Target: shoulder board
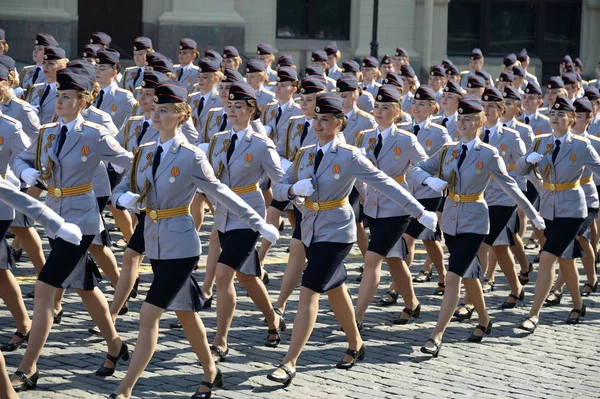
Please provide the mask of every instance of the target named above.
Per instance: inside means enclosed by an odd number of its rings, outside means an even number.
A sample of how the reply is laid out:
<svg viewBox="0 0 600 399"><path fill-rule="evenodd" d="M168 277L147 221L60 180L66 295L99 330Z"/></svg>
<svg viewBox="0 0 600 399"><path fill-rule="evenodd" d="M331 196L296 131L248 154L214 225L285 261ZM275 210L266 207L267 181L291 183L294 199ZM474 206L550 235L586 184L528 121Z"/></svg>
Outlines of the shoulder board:
<svg viewBox="0 0 600 399"><path fill-rule="evenodd" d="M435 115L437 116L432 116L431 119L431 121L436 121L442 119L442 115Z"/></svg>
<svg viewBox="0 0 600 399"><path fill-rule="evenodd" d="M22 99L17 97L13 97L11 100L16 102L20 104L29 104L28 102Z"/></svg>
<svg viewBox="0 0 600 399"><path fill-rule="evenodd" d="M573 139L575 139L581 141L587 142L588 141L587 138L579 136L580 135L573 135Z"/></svg>
<svg viewBox="0 0 600 399"><path fill-rule="evenodd" d="M12 118L12 117L5 114L1 114L0 117L1 117L5 119L10 122L15 124L19 122L17 119Z"/></svg>
<svg viewBox="0 0 600 399"><path fill-rule="evenodd" d="M116 90L119 92L121 92L127 94L131 94L131 92L129 90L118 87ZM140 87L141 89L141 86Z"/></svg>
<svg viewBox="0 0 600 399"><path fill-rule="evenodd" d="M127 120L130 121L135 121L142 120L143 118L143 116L141 115L137 116L132 116Z"/></svg>
<svg viewBox="0 0 600 399"><path fill-rule="evenodd" d="M520 135L518 131L515 129L510 128L506 127L503 127L503 131L507 132L508 133L512 133L514 135Z"/></svg>
<svg viewBox="0 0 600 399"><path fill-rule="evenodd" d="M355 144L357 147L361 146L364 139L364 138L366 131L359 131L355 139Z"/></svg>
<svg viewBox="0 0 600 399"><path fill-rule="evenodd" d="M588 134L587 139L590 139L588 140L593 141L600 142L600 138L597 137L591 134Z"/></svg>
<svg viewBox="0 0 600 399"><path fill-rule="evenodd" d="M200 92L193 92L189 94L188 94L187 99L188 103L191 99L191 98L198 94Z"/></svg>
<svg viewBox="0 0 600 399"><path fill-rule="evenodd" d="M342 148L351 151L357 150L357 147L351 145L346 143L339 143L338 146L338 148Z"/></svg>
<svg viewBox="0 0 600 399"><path fill-rule="evenodd" d="M264 106L267 107L276 106L278 105L278 101L273 101L268 103Z"/></svg>
<svg viewBox="0 0 600 399"><path fill-rule="evenodd" d="M432 122L430 126L433 126L439 129L446 129L445 127L439 124Z"/></svg>
<svg viewBox="0 0 600 399"><path fill-rule="evenodd" d="M45 124L40 127L40 129L44 129L53 128L59 126L59 122L50 122L52 123Z"/></svg>
<svg viewBox="0 0 600 399"><path fill-rule="evenodd" d="M471 71L465 70L463 71L462 72L461 70L460 75L464 75L469 73Z"/></svg>
<svg viewBox="0 0 600 399"><path fill-rule="evenodd" d="M526 127L530 126L522 122L518 121L517 120L516 126L522 127Z"/></svg>
<svg viewBox="0 0 600 399"><path fill-rule="evenodd" d="M255 132L251 135L261 140L266 142L268 138L266 135L259 133Z"/></svg>
<svg viewBox="0 0 600 399"><path fill-rule="evenodd" d="M366 129L361 131L360 133L365 134L375 131L376 131L376 128L372 128L370 129Z"/></svg>
<svg viewBox="0 0 600 399"><path fill-rule="evenodd" d="M302 147L301 148L300 150L304 150L316 147L316 144L311 144L313 145L310 145Z"/></svg>
<svg viewBox="0 0 600 399"><path fill-rule="evenodd" d="M83 125L87 125L85 126L98 130L100 130L103 126L99 124L92 122L86 120L86 121L83 122Z"/></svg>
<svg viewBox="0 0 600 399"><path fill-rule="evenodd" d="M219 136L227 134L231 131L228 130L224 130L226 131L219 132L214 134L213 137L213 138Z"/></svg>
<svg viewBox="0 0 600 399"><path fill-rule="evenodd" d="M223 107L217 107L209 109L209 112L213 112L212 113L220 111L224 109Z"/></svg>
<svg viewBox="0 0 600 399"><path fill-rule="evenodd" d="M400 134L411 137L415 137L416 140L416 136L412 133L404 129L399 128L396 132L399 134Z"/></svg>
<svg viewBox="0 0 600 399"><path fill-rule="evenodd" d="M488 149L492 151L497 151L497 149L493 146L487 143L485 143L481 142L481 146Z"/></svg>
<svg viewBox="0 0 600 399"><path fill-rule="evenodd" d="M45 82L40 82L42 83L37 83L32 86L32 90L34 88L42 87L41 86L45 85Z"/></svg>
<svg viewBox="0 0 600 399"><path fill-rule="evenodd" d="M154 146L156 143L156 141L150 141L152 142L148 142L140 145L138 148L139 149L146 147Z"/></svg>
<svg viewBox="0 0 600 399"><path fill-rule="evenodd" d="M593 80L588 80L588 84L594 84L599 80L597 79L591 79Z"/></svg>
<svg viewBox="0 0 600 399"><path fill-rule="evenodd" d="M181 64L175 64L174 63L173 68L180 68L181 66Z"/></svg>
<svg viewBox="0 0 600 399"><path fill-rule="evenodd" d="M183 142L181 145L181 147L185 148L193 152L195 152L199 149L196 146L188 142Z"/></svg>
<svg viewBox="0 0 600 399"><path fill-rule="evenodd" d="M538 111L540 114L545 113L548 111L548 107L541 107L543 108L539 108Z"/></svg>
<svg viewBox="0 0 600 399"><path fill-rule="evenodd" d="M32 68L36 66L34 65L27 65L23 67L23 70L27 70Z"/></svg>
<svg viewBox="0 0 600 399"><path fill-rule="evenodd" d="M360 116L365 118L370 119L371 116L372 115L363 110L359 109L357 113Z"/></svg>
<svg viewBox="0 0 600 399"><path fill-rule="evenodd" d="M289 122L290 124L296 122L300 119L304 118L304 115L298 115L296 116L292 116L289 118Z"/></svg>
<svg viewBox="0 0 600 399"><path fill-rule="evenodd" d="M139 68L136 66L131 66L126 68L125 67L125 72L129 71L135 68Z"/></svg>
<svg viewBox="0 0 600 399"><path fill-rule="evenodd" d="M411 122L402 122L398 124L396 125L398 126L408 126L412 124Z"/></svg>
<svg viewBox="0 0 600 399"><path fill-rule="evenodd" d="M549 117L548 116L541 113L539 113L539 117L547 121L549 121Z"/></svg>
<svg viewBox="0 0 600 399"><path fill-rule="evenodd" d="M537 79L536 75L535 75L530 72L525 73L527 74L527 76L535 77Z"/></svg>
<svg viewBox="0 0 600 399"><path fill-rule="evenodd" d="M539 139L549 137L553 134L549 133L547 134L541 134L535 137L537 138L535 139L539 138L541 138Z"/></svg>

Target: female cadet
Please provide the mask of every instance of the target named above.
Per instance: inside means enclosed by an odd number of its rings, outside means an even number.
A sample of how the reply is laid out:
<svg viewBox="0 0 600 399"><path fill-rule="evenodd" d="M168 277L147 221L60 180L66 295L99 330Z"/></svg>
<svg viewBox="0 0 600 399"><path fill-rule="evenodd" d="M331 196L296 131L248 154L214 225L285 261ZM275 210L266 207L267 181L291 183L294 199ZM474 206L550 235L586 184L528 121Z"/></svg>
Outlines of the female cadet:
<svg viewBox="0 0 600 399"><path fill-rule="evenodd" d="M557 96L562 95L566 96L567 94L563 80L559 76L555 76L550 78L545 95L546 110L544 108L544 112L549 118L549 113L554 104L556 100ZM545 134L547 133L541 132Z"/></svg>
<svg viewBox="0 0 600 399"><path fill-rule="evenodd" d="M121 84L121 88L128 90L133 93L136 88L142 84L146 63L146 54L154 51L151 38L145 37L139 37L134 40L133 49L133 58L136 66L127 67L124 72Z"/></svg>
<svg viewBox="0 0 600 399"><path fill-rule="evenodd" d="M554 264L578 233L587 215L584 191L581 187L580 179L585 168L597 175L600 174L600 158L588 140L573 134L571 130L576 122L575 108L571 105L567 97L559 95L556 99L550 112L550 120L553 133L537 137L531 149L517 163L518 172L526 174L533 170L543 182L540 192L540 213L546 222L547 229L544 233L546 239L541 252L533 304L528 317L519 327L533 334L539 322L539 315L554 278ZM567 320L568 324L577 324L586 312L578 286L578 274L573 262L559 264L561 273L573 300L573 308Z"/></svg>
<svg viewBox="0 0 600 399"><path fill-rule="evenodd" d="M428 80L428 84L431 88L435 94L435 100L440 104L442 100L443 90L447 82L445 71L444 67L440 65L436 65L431 67Z"/></svg>
<svg viewBox="0 0 600 399"><path fill-rule="evenodd" d="M272 68L272 65L275 61L275 57L273 53L273 50L271 45L267 43L262 43L257 46L256 58L260 60L264 63L265 67L265 72L269 78L268 82L272 83L276 82L277 74Z"/></svg>
<svg viewBox="0 0 600 399"><path fill-rule="evenodd" d="M194 60L198 59L201 56L198 50L196 41L190 38L184 38L179 41L179 48L178 59L180 64L174 66L174 73L180 83L185 86L188 92L191 92L191 89L197 79L198 73L198 67L193 64Z"/></svg>
<svg viewBox="0 0 600 399"><path fill-rule="evenodd" d="M386 196L380 195L376 187L366 186L364 198L364 214L367 219L371 235L365 257L365 264L356 309L356 318L359 331L362 330L364 315L377 290L379 284L382 261L386 259L395 285L403 297L406 305L402 315L393 323L406 325L411 317L419 318L420 314L420 306L413 289L409 269L405 262L397 255L388 255L396 243L402 236L411 222L409 213ZM376 98L374 113L377 128L362 131L356 139L356 146L364 150L366 156L380 170L405 187L405 175L410 165L427 158L425 151L419 143L417 137L406 131L398 128L395 122L400 116L400 96L395 86L385 85L380 88Z"/></svg>
<svg viewBox="0 0 600 399"><path fill-rule="evenodd" d="M261 216L265 214L265 203L257 184L264 173L274 182L278 181L283 174L274 143L263 135L256 133L250 124L250 120L259 118L260 114L253 89L246 83L233 83L229 89L227 110L232 129L214 135L211 141L208 154L211 163L216 172L217 178L241 196ZM280 332L286 329L282 318L275 313L271 304L265 287L261 279L262 270L255 247L258 239L258 233L246 227L237 216L232 215L226 203L219 202L218 197L215 205L215 227L217 231L221 250L216 271L216 280L219 297L217 304L217 331L211 350L216 361L224 360L229 351L228 334L236 304L236 293L234 285L235 276L246 289L248 294L266 318L269 328L265 346L276 347L281 341ZM273 225L266 224L271 230L277 230ZM269 241L275 241L266 236Z"/></svg>
<svg viewBox="0 0 600 399"><path fill-rule="evenodd" d="M392 58L389 54L385 54L382 58L382 59L380 63L380 76L378 81L381 85L383 83L383 79L387 76L388 73L393 72L395 71L394 67L394 63Z"/></svg>
<svg viewBox="0 0 600 399"><path fill-rule="evenodd" d="M327 76L336 81L342 76L342 69L338 65L339 60L340 62L341 57L341 53L338 48L336 42L331 43L324 47L327 57Z"/></svg>
<svg viewBox="0 0 600 399"><path fill-rule="evenodd" d="M237 49L233 46L226 46L223 50L223 55L222 68L230 68L236 71L238 70L242 63L242 60Z"/></svg>
<svg viewBox="0 0 600 399"><path fill-rule="evenodd" d="M5 239L5 235L15 216L15 211L4 203L0 208L0 290L2 297L15 321L17 329L10 341L0 347L0 351L14 351L27 341L31 325L31 321L24 304L19 286L11 270L16 266L13 258L10 253L11 249ZM11 160L31 145L30 139L26 136L21 127L21 123L0 111L0 181L10 179L17 189L20 184L8 167ZM7 82L9 70L0 65L0 87L0 105L10 98L10 92Z"/></svg>
<svg viewBox="0 0 600 399"><path fill-rule="evenodd" d="M263 87L269 82L265 67L262 61L254 59L255 60L249 60L246 65L246 79L248 83L255 91L259 108L262 112L268 104L270 104L276 101L274 94ZM277 116L271 116L269 111L267 116L263 114L261 119L265 127L269 121Z"/></svg>
<svg viewBox="0 0 600 399"><path fill-rule="evenodd" d="M359 96L356 102L356 106L360 109L370 114L373 110L374 104L374 100L373 95L369 92L362 89L362 83L363 79L362 72L360 72L361 69L357 62L353 60L344 61L342 65L342 76L350 75L356 77L359 84Z"/></svg>
<svg viewBox="0 0 600 399"><path fill-rule="evenodd" d="M454 64L450 64L446 67L446 78L447 82L453 81L454 82L460 86L460 82L461 78L460 73L456 66Z"/></svg>
<svg viewBox="0 0 600 399"><path fill-rule="evenodd" d="M508 176L504 162L495 148L482 142L478 137L479 132L485 123L485 116L479 99L461 99L458 110L457 124L461 137L460 142L448 144L430 158L416 165L409 173L409 182L415 184L426 184L441 190L448 186L449 192L444 208L442 225L446 244L450 253L445 293L443 298L437 323L429 339L420 350L437 358L441 347L442 338L458 302L461 280L462 280L479 316L479 324L469 338L469 341L478 342L482 340L483 335L491 333L492 323L486 309L479 279L481 272L479 262L473 262L481 245L489 231L489 216L483 194L492 175L507 194L525 210L532 221L542 228L544 222L524 196L512 178ZM439 178L433 177L439 173Z"/></svg>
<svg viewBox="0 0 600 399"><path fill-rule="evenodd" d="M587 281L581 290L581 296L588 296L593 292L597 292L598 282L595 266L595 260L596 254L592 246L591 233L596 230L594 225L598 214L598 192L594 183L591 171L586 168L581 176L580 183L585 195L588 214L583 224L577 234L577 240L583 251L582 263L587 277ZM576 117L576 121L572 128L572 133L589 140L593 148L598 152L600 149L600 139L589 134L586 130L592 118L592 114L593 110L592 105L587 98L581 98L574 101L573 105L575 109ZM553 305L559 304L562 297L562 293L564 284L564 279L562 273L560 273L552 289L551 295L547 298L546 303ZM566 261L575 262L570 259L566 260L560 259L559 264Z"/></svg>
<svg viewBox="0 0 600 399"><path fill-rule="evenodd" d="M365 357L365 348L356 324L352 303L345 285L346 273L343 262L356 239L354 217L348 199L356 178L381 191L397 205L407 210L410 215L433 227L437 220L436 215L427 211L403 188L390 177L376 168L357 148L340 143L336 136L344 129L346 120L341 98L333 93L321 93L317 97L313 127L317 143L301 149L285 176L274 187L274 197L279 200L291 199L297 203L303 213L302 228L302 241L306 248L308 262L302 277L299 307L294 324L291 346L281 364L267 378L289 386L296 373L296 362L314 327L317 315L320 294L327 293L332 308L347 337L349 346L344 357L337 363L336 368L348 369Z"/></svg>
<svg viewBox="0 0 600 399"><path fill-rule="evenodd" d="M43 72L44 54L44 48L47 46L58 46L59 44L52 35L44 33L38 33L34 42L34 47L32 57L35 64L23 67L19 76L20 84L24 91L24 97L26 99L32 86L39 83L45 82L46 78Z"/></svg>
<svg viewBox="0 0 600 399"><path fill-rule="evenodd" d="M413 69L410 65L402 65L400 75L403 85L403 95L401 103L401 107L404 112L411 114L412 110L411 109L413 103L414 95L418 87L417 84L417 78L415 73Z"/></svg>
<svg viewBox="0 0 600 399"><path fill-rule="evenodd" d="M407 126L414 134L428 156L435 154L443 145L452 141L446 128L431 121L431 116L439 112L439 106L432 88L428 86L421 86L416 91L412 107L413 121L412 128ZM410 266L414 257L416 239L422 239L427 251L428 256L438 272L439 281L435 293L443 292L445 280L445 271L443 259L443 250L440 243L441 235L439 228L428 230L414 218L410 223L404 235L409 251L407 262ZM411 186L411 193L427 210L435 212L439 209L443 199L443 193L432 188L419 185ZM423 272L424 277L430 278L431 274Z"/></svg>
<svg viewBox="0 0 600 399"><path fill-rule="evenodd" d="M34 318L27 350L13 381L16 390L35 389L39 373L37 362L51 328L55 293L62 288L75 288L108 344L108 354L104 365L96 371L97 376L113 375L118 360L129 356L127 346L119 337L110 318L106 299L96 287L99 275L97 268L84 261L89 247L95 236L100 233L102 222L91 184L95 171L101 161L110 161L127 169L131 164L132 154L125 151L104 127L84 120L80 113L85 106L84 92L92 89L92 81L69 68L58 73L57 80L59 84L56 102L56 112L61 121L43 126L38 137L37 145L32 145L14 160L14 173L28 184L33 184L39 176L48 186L47 205L56 210L62 217L79 225L84 235L80 245L74 245L50 235L51 252L38 278L34 306Z"/></svg>
<svg viewBox="0 0 600 399"><path fill-rule="evenodd" d="M192 276L200 255L200 244L189 209L196 187L200 188L240 217L240 221L254 230L259 231L275 241L278 236L277 230L266 224L254 210L217 179L203 151L187 143L180 131L183 121L191 116L191 109L186 102L187 92L184 86L176 82L168 82L156 85L152 110L153 127L160 133L158 139L141 145L137 151L131 175L125 178L115 190L115 202L131 210L146 209L144 235L146 242L154 244L147 247L155 277L140 312L140 330L133 359L126 376L111 398L129 398L136 383L152 357L157 343L159 321L165 309L174 310L180 320L190 342L204 369L204 379L194 398L209 398L213 387L223 387L223 377L212 359L204 327L197 313L200 303L198 296L199 290Z"/></svg>
<svg viewBox="0 0 600 399"><path fill-rule="evenodd" d="M376 96L378 89L381 85L378 83L381 77L381 73L378 68L379 68L379 61L374 57L370 56L366 57L362 60L361 72L363 77L362 82L362 89L370 93L374 97Z"/></svg>
<svg viewBox="0 0 600 399"><path fill-rule="evenodd" d="M390 85L395 86L401 98L403 97L404 89L404 83L401 76L396 72L389 72L383 80L383 85ZM411 115L406 112L401 108L401 112L399 117L396 123L412 123L412 119Z"/></svg>
<svg viewBox="0 0 600 399"><path fill-rule="evenodd" d="M58 70L65 68L68 61L65 56L65 52L62 48L54 46L47 46L44 50L44 66L43 71L46 78L46 82L39 83L32 86L27 101L38 110L39 119L42 124L46 124L52 122L54 118L56 95L56 74Z"/></svg>

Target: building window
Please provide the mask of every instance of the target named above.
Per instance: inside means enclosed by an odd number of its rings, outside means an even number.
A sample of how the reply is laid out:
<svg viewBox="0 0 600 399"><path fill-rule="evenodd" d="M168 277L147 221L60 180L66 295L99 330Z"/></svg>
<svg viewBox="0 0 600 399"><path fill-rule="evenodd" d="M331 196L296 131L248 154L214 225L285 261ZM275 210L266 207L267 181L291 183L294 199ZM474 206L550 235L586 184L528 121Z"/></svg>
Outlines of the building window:
<svg viewBox="0 0 600 399"><path fill-rule="evenodd" d="M330 0L326 1L318 0L277 0L277 38L290 39L310 39L333 40L349 40L350 28L350 16L351 0Z"/></svg>

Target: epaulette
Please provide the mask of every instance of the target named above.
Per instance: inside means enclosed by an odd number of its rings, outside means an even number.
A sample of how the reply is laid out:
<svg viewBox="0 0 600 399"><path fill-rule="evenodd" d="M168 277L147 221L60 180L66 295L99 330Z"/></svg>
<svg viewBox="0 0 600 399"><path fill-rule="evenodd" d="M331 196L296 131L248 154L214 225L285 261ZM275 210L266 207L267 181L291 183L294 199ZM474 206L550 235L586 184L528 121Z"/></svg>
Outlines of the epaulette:
<svg viewBox="0 0 600 399"><path fill-rule="evenodd" d="M16 102L20 104L29 104L28 102L18 97L13 97L11 100Z"/></svg>
<svg viewBox="0 0 600 399"><path fill-rule="evenodd" d="M416 139L416 136L412 133L404 129L400 128L396 131L396 132L403 135L411 137L415 137Z"/></svg>
<svg viewBox="0 0 600 399"><path fill-rule="evenodd" d="M520 136L520 133L515 129L514 129L507 127L503 127L503 131L510 133L514 134L512 135Z"/></svg>
<svg viewBox="0 0 600 399"><path fill-rule="evenodd" d="M572 137L577 140L587 142L588 140L587 138L577 135L573 135Z"/></svg>
<svg viewBox="0 0 600 399"><path fill-rule="evenodd" d="M588 83L589 85L596 84L598 80L599 79L591 79L593 80L589 80Z"/></svg>
<svg viewBox="0 0 600 399"><path fill-rule="evenodd" d="M517 121L516 125L522 127L527 127L530 126L520 121Z"/></svg>
<svg viewBox="0 0 600 399"><path fill-rule="evenodd" d="M439 124L433 122L432 121L430 125L435 127L439 129L446 129L445 127Z"/></svg>
<svg viewBox="0 0 600 399"><path fill-rule="evenodd" d="M490 150L497 152L497 148L487 143L485 143L481 142L481 146Z"/></svg>
<svg viewBox="0 0 600 399"><path fill-rule="evenodd" d="M345 143L340 143L339 142L338 147L341 148L351 151L358 150L358 148L352 145Z"/></svg>
<svg viewBox="0 0 600 399"><path fill-rule="evenodd" d="M27 65L22 68L24 70L32 69L30 68L35 67L35 65Z"/></svg>
<svg viewBox="0 0 600 399"><path fill-rule="evenodd" d="M13 118L12 117L5 114L0 114L0 118L1 117L5 119L10 122L15 124L19 122L17 119Z"/></svg>
<svg viewBox="0 0 600 399"><path fill-rule="evenodd" d="M270 106L274 106L278 104L278 101L273 101L271 102L270 102L266 104L265 103L265 108Z"/></svg>
<svg viewBox="0 0 600 399"><path fill-rule="evenodd" d="M118 87L117 86L116 91L122 92L126 94L131 94L131 92L129 90Z"/></svg>
<svg viewBox="0 0 600 399"><path fill-rule="evenodd" d="M365 118L370 119L371 116L372 115L363 110L359 109L358 108L357 115L358 115Z"/></svg>
<svg viewBox="0 0 600 399"><path fill-rule="evenodd" d="M135 68L139 68L136 66L129 66L131 67L126 67L124 72L130 71L131 70Z"/></svg>
<svg viewBox="0 0 600 399"><path fill-rule="evenodd" d="M266 142L268 138L269 137L265 135L257 132L253 132L252 136L257 138L261 140Z"/></svg>
<svg viewBox="0 0 600 399"><path fill-rule="evenodd" d="M539 139L549 137L553 134L552 133L549 133L545 134L541 134L536 136L536 140L538 138L541 138Z"/></svg>
<svg viewBox="0 0 600 399"><path fill-rule="evenodd" d="M199 149L196 146L188 142L183 142L181 145L181 147L185 148L193 152L195 152Z"/></svg>
<svg viewBox="0 0 600 399"><path fill-rule="evenodd" d="M290 122L306 117L303 115L298 115L296 116L291 116L289 119Z"/></svg>
<svg viewBox="0 0 600 399"><path fill-rule="evenodd" d="M360 147L362 144L365 135L368 130L364 131L359 131L355 139L355 146ZM373 130L375 129L371 129L371 131Z"/></svg>
<svg viewBox="0 0 600 399"><path fill-rule="evenodd" d="M547 121L549 121L549 117L548 116L541 113L540 112L538 116Z"/></svg>
<svg viewBox="0 0 600 399"><path fill-rule="evenodd" d="M408 126L412 124L412 122L400 122L402 123L398 123L397 126Z"/></svg>
<svg viewBox="0 0 600 399"><path fill-rule="evenodd" d="M152 141L150 142L149 142L142 144L138 147L138 150L145 147L154 146L156 143L156 141Z"/></svg>
<svg viewBox="0 0 600 399"><path fill-rule="evenodd" d="M141 115L135 115L137 116L132 116L127 120L130 121L135 121L142 120L144 117Z"/></svg>
<svg viewBox="0 0 600 399"><path fill-rule="evenodd" d="M34 88L37 88L42 86L45 85L45 82L39 82L41 83L37 83L32 86L31 88L32 92Z"/></svg>
<svg viewBox="0 0 600 399"><path fill-rule="evenodd" d="M187 102L189 103L192 97L198 93L200 92L193 92L189 94L188 94L187 98Z"/></svg>
<svg viewBox="0 0 600 399"><path fill-rule="evenodd" d="M99 130L104 127L103 126L99 124L92 122L86 120L86 121L83 122L83 126L84 125L91 128L98 130Z"/></svg>
<svg viewBox="0 0 600 399"><path fill-rule="evenodd" d="M600 142L600 138L597 137L591 134L588 134L587 139L590 139L588 140L593 141Z"/></svg>
<svg viewBox="0 0 600 399"><path fill-rule="evenodd" d="M217 107L209 109L209 112L216 112L220 110L224 109L224 107Z"/></svg>
<svg viewBox="0 0 600 399"><path fill-rule="evenodd" d="M223 130L225 131L215 133L213 136L214 137L222 135L227 134L231 131L229 130Z"/></svg>
<svg viewBox="0 0 600 399"><path fill-rule="evenodd" d="M46 129L55 127L59 126L59 122L50 122L52 123L45 124L40 127L40 129Z"/></svg>
<svg viewBox="0 0 600 399"><path fill-rule="evenodd" d="M460 75L464 75L469 73L471 71L466 70L465 71L461 71L460 74Z"/></svg>
<svg viewBox="0 0 600 399"><path fill-rule="evenodd" d="M441 120L443 115L434 115L436 116L432 116L431 119L432 122L435 121L439 120L440 118Z"/></svg>

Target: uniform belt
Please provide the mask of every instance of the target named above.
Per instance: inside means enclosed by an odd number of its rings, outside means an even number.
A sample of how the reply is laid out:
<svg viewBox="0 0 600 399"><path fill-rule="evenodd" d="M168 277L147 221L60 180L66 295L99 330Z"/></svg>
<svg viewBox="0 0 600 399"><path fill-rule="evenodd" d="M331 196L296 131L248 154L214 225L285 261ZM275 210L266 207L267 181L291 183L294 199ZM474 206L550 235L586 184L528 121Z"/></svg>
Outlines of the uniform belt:
<svg viewBox="0 0 600 399"><path fill-rule="evenodd" d="M303 203L305 207L311 210L323 211L330 210L342 207L346 205L349 205L349 201L347 197L343 197L345 198L340 199L322 202L312 202L307 200Z"/></svg>
<svg viewBox="0 0 600 399"><path fill-rule="evenodd" d="M83 185L65 188L57 188L48 186L48 194L53 197L59 198L64 197L68 197L82 195L87 193L92 192L93 186L92 188L92 183L88 183Z"/></svg>
<svg viewBox="0 0 600 399"><path fill-rule="evenodd" d="M190 206L180 206L182 207L171 208L159 210L158 209L146 210L146 216L154 221L162 219L173 218L175 217L189 215L190 213Z"/></svg>
<svg viewBox="0 0 600 399"><path fill-rule="evenodd" d="M231 190L235 193L239 195L246 194L256 191L259 189L259 182L258 182L248 185L239 187L231 188Z"/></svg>
<svg viewBox="0 0 600 399"><path fill-rule="evenodd" d="M590 177L583 177L580 179L580 183L581 185L586 184L593 182L593 176L588 176Z"/></svg>
<svg viewBox="0 0 600 399"><path fill-rule="evenodd" d="M484 194L483 193L471 194L459 194L452 192L448 192L448 194L447 198L455 202L469 203L478 201L483 200L484 196Z"/></svg>
<svg viewBox="0 0 600 399"><path fill-rule="evenodd" d="M393 180L400 184L405 183L405 175L400 175L402 176L393 177Z"/></svg>
<svg viewBox="0 0 600 399"><path fill-rule="evenodd" d="M555 184L544 182L543 183L543 188L549 191L564 191L577 188L580 187L580 180L576 180L576 181L568 183L563 183Z"/></svg>

